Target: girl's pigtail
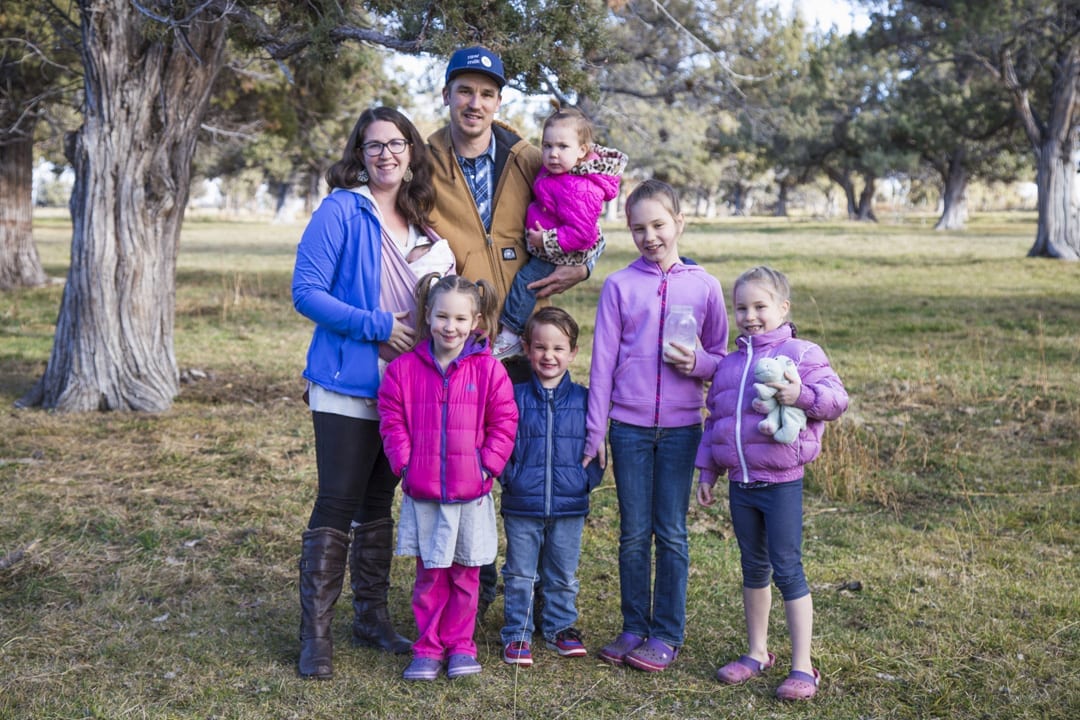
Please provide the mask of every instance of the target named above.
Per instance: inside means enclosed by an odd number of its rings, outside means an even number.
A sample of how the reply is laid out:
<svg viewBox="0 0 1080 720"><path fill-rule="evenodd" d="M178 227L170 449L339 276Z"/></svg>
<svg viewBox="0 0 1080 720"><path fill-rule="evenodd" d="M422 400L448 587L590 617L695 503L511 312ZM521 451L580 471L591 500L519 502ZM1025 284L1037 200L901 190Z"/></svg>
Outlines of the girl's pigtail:
<svg viewBox="0 0 1080 720"><path fill-rule="evenodd" d="M479 299L478 311L480 315L479 328L492 344L498 330L499 298L496 290L488 281L481 279L476 282Z"/></svg>
<svg viewBox="0 0 1080 720"><path fill-rule="evenodd" d="M430 326L427 319L428 315L429 303L431 299L431 292L441 276L437 273L433 272L425 275L418 282L415 289L416 311L418 316L415 323L416 333L415 347L431 335Z"/></svg>

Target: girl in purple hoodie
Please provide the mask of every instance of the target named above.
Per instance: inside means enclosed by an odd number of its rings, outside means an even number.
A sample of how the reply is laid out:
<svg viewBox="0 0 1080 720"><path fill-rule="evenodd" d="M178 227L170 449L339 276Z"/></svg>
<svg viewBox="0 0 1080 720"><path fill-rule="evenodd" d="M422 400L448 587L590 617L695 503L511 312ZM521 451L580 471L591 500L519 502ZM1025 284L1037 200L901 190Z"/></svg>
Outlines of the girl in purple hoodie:
<svg viewBox="0 0 1080 720"><path fill-rule="evenodd" d="M673 661L684 641L689 554L686 521L694 469L693 459L701 434L705 379L711 378L726 350L728 325L720 282L698 265L685 263L678 254L678 240L685 225L676 194L670 185L652 179L636 187L626 201L627 222L641 257L605 280L598 303L594 332L587 421L586 462L596 456L606 466L605 434L609 437L620 515L619 567L623 632L599 653L600 660L650 671L662 671ZM696 322L697 340L693 347L675 343L665 352L662 327L675 305L689 306ZM652 571L655 544L655 579Z"/></svg>
<svg viewBox="0 0 1080 720"><path fill-rule="evenodd" d="M813 619L813 604L801 561L803 467L819 455L824 422L837 419L847 408L848 395L819 345L797 338L795 327L788 319L790 289L785 275L763 265L741 274L734 286L735 320L740 331L735 350L723 359L712 382L707 399L709 414L695 463L701 469L696 499L703 507L714 504L713 486L721 474L728 474L731 519L741 555L744 610L749 644L748 652L718 670L717 679L727 684L741 684L771 668L777 659L767 648L767 631L771 602L770 575L782 594L792 647L792 670L775 692L783 700L811 699L820 683L820 673L812 666L810 649ZM754 366L761 358L783 356L793 359L796 370L787 370L784 382L769 383L779 404L804 410L808 421L792 444L779 442L759 429L763 414L754 390Z"/></svg>
<svg viewBox="0 0 1080 720"><path fill-rule="evenodd" d="M542 166L533 183L534 200L529 204L526 215L527 245L531 257L524 267L519 269L507 294L500 320L500 331L492 351L498 359L505 359L523 354L521 334L536 304L539 289L530 289L530 284L549 276L558 265L586 265L592 268L603 249L598 222L605 202L615 199L619 193L621 175L627 163L627 156L618 150L594 144L592 122L576 108L557 108L544 122L541 148Z"/></svg>

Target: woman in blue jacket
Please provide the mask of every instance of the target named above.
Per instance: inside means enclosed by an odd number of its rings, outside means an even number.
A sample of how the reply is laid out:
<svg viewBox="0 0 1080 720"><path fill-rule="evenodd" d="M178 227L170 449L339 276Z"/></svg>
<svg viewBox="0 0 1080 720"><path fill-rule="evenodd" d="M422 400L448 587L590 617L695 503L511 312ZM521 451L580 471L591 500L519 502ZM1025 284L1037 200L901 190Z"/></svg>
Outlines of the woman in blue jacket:
<svg viewBox="0 0 1080 720"><path fill-rule="evenodd" d="M342 159L327 171L331 191L314 213L299 242L292 285L294 308L315 323L304 372L314 428L319 491L303 538L300 565L301 644L298 668L300 676L322 679L332 677L332 641L330 631L334 604L341 592L354 514L360 519L353 533L350 566L356 612L352 641L398 653L408 652L411 644L392 627L385 604L393 549L392 503L398 479L391 471L382 447L376 401L382 363L409 349L414 342L412 291L416 281L407 262L439 240L429 229L429 217L434 201L430 161L424 141L410 121L395 109L380 107L362 112L347 142Z"/></svg>

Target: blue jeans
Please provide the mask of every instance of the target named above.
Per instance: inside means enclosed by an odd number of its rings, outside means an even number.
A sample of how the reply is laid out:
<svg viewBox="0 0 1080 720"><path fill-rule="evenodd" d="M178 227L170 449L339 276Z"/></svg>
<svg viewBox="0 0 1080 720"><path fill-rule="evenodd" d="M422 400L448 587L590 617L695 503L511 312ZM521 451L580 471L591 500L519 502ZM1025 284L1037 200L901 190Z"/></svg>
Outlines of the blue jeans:
<svg viewBox="0 0 1080 720"><path fill-rule="evenodd" d="M556 634L574 625L578 617L576 603L579 587L577 573L585 516L548 519L504 515L503 522L506 539L506 560L503 567L505 624L501 632L502 642L530 641L536 624L532 615L534 586L538 576L544 595L541 631L545 639L554 641Z"/></svg>
<svg viewBox="0 0 1080 720"><path fill-rule="evenodd" d="M809 594L801 559L803 483L802 479L750 489L743 488L740 483L729 483L729 504L733 527L740 551L744 587L754 589L767 587L770 582L770 573L785 601L795 600Z"/></svg>
<svg viewBox="0 0 1080 720"><path fill-rule="evenodd" d="M691 491L695 456L702 432L700 425L670 428L633 426L612 420L609 435L620 516L619 566L623 631L644 637L651 637L680 648L684 642L689 555L686 519ZM654 538L655 542L655 578L650 587Z"/></svg>
<svg viewBox="0 0 1080 720"><path fill-rule="evenodd" d="M536 292L527 288L528 284L546 277L557 268L554 264L531 255L526 264L517 271L507 295L500 318L500 323L520 335L536 304Z"/></svg>

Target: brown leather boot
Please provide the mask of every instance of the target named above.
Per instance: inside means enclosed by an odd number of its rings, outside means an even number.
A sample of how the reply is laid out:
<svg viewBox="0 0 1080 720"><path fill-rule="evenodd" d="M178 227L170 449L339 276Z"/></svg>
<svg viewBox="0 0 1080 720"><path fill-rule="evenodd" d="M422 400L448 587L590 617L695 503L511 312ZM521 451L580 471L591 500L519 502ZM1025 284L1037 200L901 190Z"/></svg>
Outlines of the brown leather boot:
<svg viewBox="0 0 1080 720"><path fill-rule="evenodd" d="M301 620L299 637L301 645L298 669L300 675L307 678L330 679L333 673L332 660L333 646L331 628L335 603L340 595L343 584L349 539L348 534L329 527L321 527L307 530L302 534L302 553L299 565L299 587L301 611Z"/></svg>
<svg viewBox="0 0 1080 720"><path fill-rule="evenodd" d="M394 629L388 612L387 599L393 547L393 534L394 522L390 517L355 526L353 530L353 539L349 555L351 585L353 592L354 620L352 627L352 641L354 645L370 647L397 654L405 654L411 651L411 642Z"/></svg>

